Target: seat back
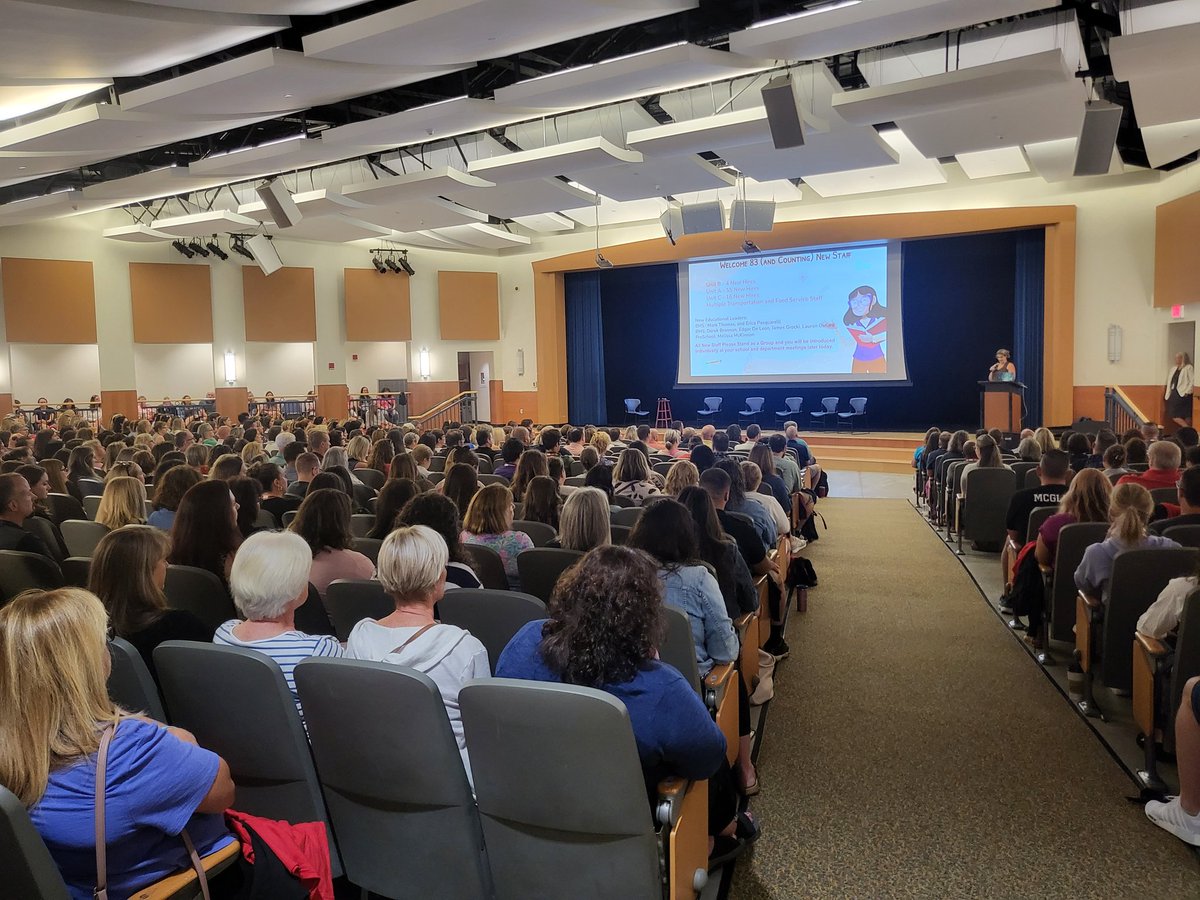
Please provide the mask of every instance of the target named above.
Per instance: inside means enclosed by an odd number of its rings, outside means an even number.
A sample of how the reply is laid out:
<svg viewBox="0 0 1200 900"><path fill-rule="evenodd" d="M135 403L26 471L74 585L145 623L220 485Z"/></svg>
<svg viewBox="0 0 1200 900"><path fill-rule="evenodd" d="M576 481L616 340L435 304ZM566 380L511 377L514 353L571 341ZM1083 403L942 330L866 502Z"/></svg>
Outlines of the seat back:
<svg viewBox="0 0 1200 900"><path fill-rule="evenodd" d="M1035 507L1030 513L1027 526L1026 537L1025 539L1027 543L1037 540L1040 528L1049 517L1059 511L1057 506L1049 506Z"/></svg>
<svg viewBox="0 0 1200 900"><path fill-rule="evenodd" d="M1052 624L1051 635L1054 640L1074 642L1073 628L1075 624L1076 597L1077 591L1073 575L1081 562L1087 547L1104 539L1109 527L1107 522L1068 524L1061 529L1056 547L1052 588Z"/></svg>
<svg viewBox="0 0 1200 900"><path fill-rule="evenodd" d="M373 529L375 523L375 519L374 515L364 514L353 514L351 517L351 531L355 537L366 537L369 532Z"/></svg>
<svg viewBox="0 0 1200 900"><path fill-rule="evenodd" d="M610 498L610 505L626 508L634 508L636 505L634 501L628 497L619 495L615 495Z"/></svg>
<svg viewBox="0 0 1200 900"><path fill-rule="evenodd" d="M765 397L747 397L745 401L747 410L753 413L757 413L761 411L765 403Z"/></svg>
<svg viewBox="0 0 1200 900"><path fill-rule="evenodd" d="M109 696L115 703L133 712L143 712L159 722L167 723L159 691L141 655L133 645L119 637L113 637L108 644L112 664L107 686Z"/></svg>
<svg viewBox="0 0 1200 900"><path fill-rule="evenodd" d="M503 476L494 474L481 474L478 475L478 480L481 485L500 484L507 486L510 484L509 480Z"/></svg>
<svg viewBox="0 0 1200 900"><path fill-rule="evenodd" d="M839 402L840 402L838 397L826 397L821 399L822 406L826 414L831 414L836 412Z"/></svg>
<svg viewBox="0 0 1200 900"><path fill-rule="evenodd" d="M96 517L102 497L99 495L88 495L83 498L82 505L88 519L94 521Z"/></svg>
<svg viewBox="0 0 1200 900"><path fill-rule="evenodd" d="M1190 678L1200 675L1200 589L1193 589L1185 599L1177 633L1174 661L1172 667L1168 691L1169 709L1173 712L1178 709L1181 702L1184 685Z"/></svg>
<svg viewBox="0 0 1200 900"><path fill-rule="evenodd" d="M21 551L0 550L0 602L6 602L22 592L31 589L51 590L65 585L62 572L54 561L40 554Z"/></svg>
<svg viewBox="0 0 1200 900"><path fill-rule="evenodd" d="M478 815L441 695L430 678L414 670L384 663L342 659L308 659L297 664L295 678L322 787L348 879L360 889L390 898L450 897L487 898L489 878ZM402 866L396 863L400 851L406 858Z"/></svg>
<svg viewBox="0 0 1200 900"><path fill-rule="evenodd" d="M103 494L104 487L104 483L102 479L83 478L79 478L76 483L81 495L85 497L90 496L98 496Z"/></svg>
<svg viewBox="0 0 1200 900"><path fill-rule="evenodd" d="M493 474L494 463L485 455L478 455L478 474Z"/></svg>
<svg viewBox="0 0 1200 900"><path fill-rule="evenodd" d="M278 528L278 524L273 514L268 509L260 508L258 512L253 526L258 529L273 530Z"/></svg>
<svg viewBox="0 0 1200 900"><path fill-rule="evenodd" d="M40 539L46 547L53 559L61 566L66 557L63 553L54 524L47 518L35 515L27 518L23 524L23 528Z"/></svg>
<svg viewBox="0 0 1200 900"><path fill-rule="evenodd" d="M1200 548L1200 525L1196 524L1189 525L1178 525L1165 528L1162 532L1163 536L1167 537L1186 547Z"/></svg>
<svg viewBox="0 0 1200 900"><path fill-rule="evenodd" d="M640 407L640 399L636 398L625 398L623 401L626 413L635 413Z"/></svg>
<svg viewBox="0 0 1200 900"><path fill-rule="evenodd" d="M659 659L677 669L699 694L702 689L696 655L696 649L687 613L673 606L664 604L664 615L666 626L663 639L659 646Z"/></svg>
<svg viewBox="0 0 1200 900"><path fill-rule="evenodd" d="M1017 461L1010 464L1016 478L1016 482L1019 490L1026 485L1025 481L1028 472L1036 470L1039 464L1037 462L1025 461Z"/></svg>
<svg viewBox="0 0 1200 900"><path fill-rule="evenodd" d="M32 823L24 806L16 796L4 787L0 785L0 881L3 885L5 896L35 900L69 900L69 892L47 848Z"/></svg>
<svg viewBox="0 0 1200 900"><path fill-rule="evenodd" d="M483 588L493 590L508 590L508 581L503 561L498 552L489 547L464 542L463 548L470 560L471 567L478 577Z"/></svg>
<svg viewBox="0 0 1200 900"><path fill-rule="evenodd" d="M324 599L325 608L334 626L335 633L339 640L346 641L355 624L364 619L380 619L395 611L395 603L379 581L338 579L329 584Z"/></svg>
<svg viewBox="0 0 1200 900"><path fill-rule="evenodd" d="M546 523L528 520L513 520L512 529L526 533L532 540L535 547L543 547L555 538L557 534L554 528Z"/></svg>
<svg viewBox="0 0 1200 900"><path fill-rule="evenodd" d="M471 681L461 689L459 697L467 744L470 748L477 801L497 900L563 896L563 885L571 885L574 897L658 897L663 895L657 844L646 806L646 789L626 706L602 691L577 686L499 679Z"/></svg>
<svg viewBox="0 0 1200 900"><path fill-rule="evenodd" d="M463 628L479 640L487 650L493 672L501 653L515 634L527 623L547 616L545 603L532 595L518 592L480 589L457 589L446 592L438 604L439 621Z"/></svg>
<svg viewBox="0 0 1200 900"><path fill-rule="evenodd" d="M674 463L668 462L657 462L652 464L652 469L654 473L664 477L668 475ZM567 479L567 483L571 483L571 479ZM580 485L584 481L580 478Z"/></svg>
<svg viewBox="0 0 1200 900"><path fill-rule="evenodd" d="M91 558L69 557L61 563L61 569L66 585L86 588L90 579Z"/></svg>
<svg viewBox="0 0 1200 900"><path fill-rule="evenodd" d="M1036 466L1025 473L1023 487L1026 488L1031 488L1040 486L1041 482Z"/></svg>
<svg viewBox="0 0 1200 900"><path fill-rule="evenodd" d="M1102 666L1104 683L1112 689L1132 690L1132 647L1137 620L1154 601L1170 579L1195 574L1200 557L1200 552L1193 548L1146 548L1124 551L1115 558L1105 607L1102 640Z"/></svg>
<svg viewBox="0 0 1200 900"><path fill-rule="evenodd" d="M179 565L169 565L164 590L170 608L188 610L214 631L221 624L237 616L233 602L221 581L214 573L202 568Z"/></svg>
<svg viewBox="0 0 1200 900"><path fill-rule="evenodd" d="M964 489L967 499L964 505L963 521L959 523L962 533L979 546L999 549L1007 537L1006 516L1008 506L1015 489L1015 479L1011 470L1000 468L977 469L966 474Z"/></svg>
<svg viewBox="0 0 1200 900"><path fill-rule="evenodd" d="M848 400L851 407L852 414L857 415L861 415L865 413L865 408L869 399L865 397L853 397Z"/></svg>
<svg viewBox="0 0 1200 900"><path fill-rule="evenodd" d="M97 522L82 520L65 520L60 527L69 555L75 557L92 557L96 547L102 538L109 533L109 528Z"/></svg>
<svg viewBox="0 0 1200 900"><path fill-rule="evenodd" d="M610 513L610 520L612 524L621 525L632 527L636 525L642 514L642 508L638 507L624 508Z"/></svg>
<svg viewBox="0 0 1200 900"><path fill-rule="evenodd" d="M610 539L612 544L617 545L625 545L633 527L613 524L610 527Z"/></svg>
<svg viewBox="0 0 1200 900"><path fill-rule="evenodd" d="M377 564L378 556L382 543L382 539L371 538L367 537L355 537L352 542L352 549L368 557L373 564Z"/></svg>
<svg viewBox="0 0 1200 900"><path fill-rule="evenodd" d="M722 403L722 397L716 396L712 396L710 397L704 397L705 409L706 412L715 412L719 411Z"/></svg>
<svg viewBox="0 0 1200 900"><path fill-rule="evenodd" d="M428 469L431 473L436 472L441 473L445 473L447 458L444 456L434 456L430 461Z"/></svg>
<svg viewBox="0 0 1200 900"><path fill-rule="evenodd" d="M74 497L69 494L50 493L47 497L47 504L49 508L51 517L58 524L68 519L87 519L88 517L82 504Z"/></svg>
<svg viewBox="0 0 1200 900"><path fill-rule="evenodd" d="M288 510L283 513L280 520L284 528L287 529L298 515L298 510Z"/></svg>
<svg viewBox="0 0 1200 900"><path fill-rule="evenodd" d="M353 499L356 510L368 510L370 502L375 498L375 490L364 483L356 483L352 485L353 495Z"/></svg>
<svg viewBox="0 0 1200 900"><path fill-rule="evenodd" d="M1161 488L1155 488L1150 491L1153 501L1157 504L1167 503L1174 504L1178 504L1179 500L1178 489L1174 487L1163 487Z"/></svg>
<svg viewBox="0 0 1200 900"><path fill-rule="evenodd" d="M517 564L522 590L548 603L555 585L563 571L576 563L585 554L574 550L542 547L527 550L517 555Z"/></svg>
<svg viewBox="0 0 1200 900"><path fill-rule="evenodd" d="M194 733L199 745L220 755L228 764L237 792L237 808L249 814L292 822L329 822L307 739L294 699L280 668L270 657L252 650L207 643L168 641L155 648L154 659L166 706L171 710L172 723ZM333 832L328 833L334 877L342 874Z"/></svg>
<svg viewBox="0 0 1200 900"><path fill-rule="evenodd" d="M803 401L801 397L787 397L784 401L787 411L792 414L800 413Z"/></svg>
<svg viewBox="0 0 1200 900"><path fill-rule="evenodd" d="M376 469L363 467L359 467L354 470L353 474L364 484L376 491L380 490L384 485L386 481L386 477L383 473Z"/></svg>

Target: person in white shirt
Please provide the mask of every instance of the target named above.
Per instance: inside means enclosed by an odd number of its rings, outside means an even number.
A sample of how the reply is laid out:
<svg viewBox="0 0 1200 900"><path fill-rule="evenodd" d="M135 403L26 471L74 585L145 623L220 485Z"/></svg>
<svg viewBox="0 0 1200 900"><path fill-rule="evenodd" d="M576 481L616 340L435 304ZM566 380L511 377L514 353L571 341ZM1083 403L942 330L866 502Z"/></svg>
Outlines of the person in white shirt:
<svg viewBox="0 0 1200 900"><path fill-rule="evenodd" d="M1169 372L1166 383L1165 396L1168 417L1179 427L1191 426L1194 379L1194 371L1188 353L1180 352L1175 355L1174 366Z"/></svg>
<svg viewBox="0 0 1200 900"><path fill-rule="evenodd" d="M740 463L746 489L746 499L758 504L766 510L773 520L778 534L782 535L790 532L791 528L789 519L777 499L771 494L760 493L758 489L762 481L761 468L755 463L747 460Z"/></svg>
<svg viewBox="0 0 1200 900"><path fill-rule="evenodd" d="M1161 640L1175 632L1178 628L1186 597L1199 586L1196 575L1171 579L1152 604L1138 620L1136 628L1138 632L1149 637Z"/></svg>
<svg viewBox="0 0 1200 900"><path fill-rule="evenodd" d="M731 449L738 451L743 451L748 452L756 446L759 441L761 434L761 428L756 423L752 423L747 428L745 433L746 441L738 443Z"/></svg>
<svg viewBox="0 0 1200 900"><path fill-rule="evenodd" d="M434 608L445 592L448 555L446 543L438 533L422 524L393 530L383 542L378 555L378 579L395 602L395 610L381 620L363 619L352 629L345 647L348 658L385 662L414 669L429 677L438 686L469 778L471 773L458 699L460 688L471 679L491 677L487 651L480 641L463 629L435 621Z"/></svg>

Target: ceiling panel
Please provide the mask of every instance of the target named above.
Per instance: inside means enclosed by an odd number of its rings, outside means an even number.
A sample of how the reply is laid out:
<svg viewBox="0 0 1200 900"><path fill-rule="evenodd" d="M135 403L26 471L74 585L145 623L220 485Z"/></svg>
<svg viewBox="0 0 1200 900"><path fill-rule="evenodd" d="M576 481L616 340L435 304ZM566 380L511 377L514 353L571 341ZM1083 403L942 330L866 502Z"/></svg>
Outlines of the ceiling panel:
<svg viewBox="0 0 1200 900"><path fill-rule="evenodd" d="M325 189L320 189L292 194L292 199L304 217L303 221L313 218L346 213L353 215L356 211L363 208L364 204L349 199L339 193ZM259 199L239 205L236 210L237 214L250 217L257 221L269 223L273 221L264 203Z"/></svg>
<svg viewBox="0 0 1200 900"><path fill-rule="evenodd" d="M387 239L392 233L391 229L340 214L315 217L306 217L294 225L286 228L269 228L271 232L282 238L340 243L369 239L380 240Z"/></svg>
<svg viewBox="0 0 1200 900"><path fill-rule="evenodd" d="M0 206L0 225L11 225L68 215L77 211L82 200L82 194L77 190L69 190L11 202Z"/></svg>
<svg viewBox="0 0 1200 900"><path fill-rule="evenodd" d="M442 196L501 219L552 212L592 201L592 195L559 179L549 178L504 183L482 188L463 186L442 191Z"/></svg>
<svg viewBox="0 0 1200 900"><path fill-rule="evenodd" d="M452 250L476 250L481 248L472 247L444 236L434 231L414 231L410 232L393 232L388 239L389 244L398 244L402 246L413 246L433 249Z"/></svg>
<svg viewBox="0 0 1200 900"><path fill-rule="evenodd" d="M1158 0L1150 3L1125 0L1121 4L1122 31L1126 34L1137 33L1193 23L1200 21L1200 5L1194 0Z"/></svg>
<svg viewBox="0 0 1200 900"><path fill-rule="evenodd" d="M31 153L5 152L0 150L0 178L15 183L80 167L98 160L97 154Z"/></svg>
<svg viewBox="0 0 1200 900"><path fill-rule="evenodd" d="M823 197L831 197L882 191L912 188L946 183L946 177L941 165L935 160L927 159L916 149L903 132L893 129L882 134L883 139L899 154L899 162L893 165L860 169L806 177L804 182Z"/></svg>
<svg viewBox="0 0 1200 900"><path fill-rule="evenodd" d="M0 121L5 121L27 115L33 112L55 106L109 87L112 83L110 79L83 79L41 80L6 77L0 79Z"/></svg>
<svg viewBox="0 0 1200 900"><path fill-rule="evenodd" d="M212 156L192 163L189 168L195 173L217 175L233 178L250 178L326 164L364 153L369 151L346 144L328 146L320 137L310 138L297 137L292 139Z"/></svg>
<svg viewBox="0 0 1200 900"><path fill-rule="evenodd" d="M635 200L728 187L735 183L735 177L696 155L678 158L655 159L635 164L587 170L572 170L569 174L572 179L599 193L618 201Z"/></svg>
<svg viewBox="0 0 1200 900"><path fill-rule="evenodd" d="M697 7L699 0L414 0L408 3L305 36L302 43L307 56L353 62L395 65L440 65L493 59Z"/></svg>
<svg viewBox="0 0 1200 900"><path fill-rule="evenodd" d="M120 99L123 109L179 116L237 116L260 113L271 115L328 104L412 83L456 70L446 66L377 66L312 59L299 52L277 49L265 49L123 94Z"/></svg>
<svg viewBox="0 0 1200 900"><path fill-rule="evenodd" d="M192 214L158 219L151 223L155 230L177 237L201 237L223 232L254 232L258 230L259 223L253 219L223 210L214 210Z"/></svg>
<svg viewBox="0 0 1200 900"><path fill-rule="evenodd" d="M459 97L376 118L337 127L324 132L323 138L327 144L364 146L375 152L411 144L439 140L475 131L500 127L541 113L531 110L501 106L491 100L487 100Z"/></svg>
<svg viewBox="0 0 1200 900"><path fill-rule="evenodd" d="M248 13L278 15L321 15L349 8L362 3L364 0L139 0L148 5L229 13Z"/></svg>
<svg viewBox="0 0 1200 900"><path fill-rule="evenodd" d="M370 181L342 186L341 192L345 197L362 204L372 206L383 206L399 204L411 200L432 199L441 196L448 196L448 192L465 189L484 189L492 187L492 182L450 167L439 167L407 174L383 177Z"/></svg>
<svg viewBox="0 0 1200 900"><path fill-rule="evenodd" d="M1138 124L1145 127L1200 118L1200 93L1196 89L1200 73L1200 59L1196 51L1200 37L1200 24L1189 24L1115 37L1109 43L1114 75L1120 80L1130 83Z"/></svg>
<svg viewBox="0 0 1200 900"><path fill-rule="evenodd" d="M1200 149L1200 119L1154 126L1141 127L1141 135L1146 148L1148 160L1152 168L1165 165Z"/></svg>
<svg viewBox="0 0 1200 900"><path fill-rule="evenodd" d="M627 101L548 117L539 110L538 117L506 128L504 137L522 150L527 150L601 136L617 146L625 146L627 136L631 131L655 126L659 123L637 102ZM510 151L502 146L499 153L490 151L487 156L503 155Z"/></svg>
<svg viewBox="0 0 1200 900"><path fill-rule="evenodd" d="M759 182L752 178L740 179L735 187L689 194L679 199L685 202L708 202L719 200L725 208L729 208L734 201L743 197L743 191L746 200L763 200L781 203L799 202L804 198L801 189L789 181L781 180Z"/></svg>
<svg viewBox="0 0 1200 900"><path fill-rule="evenodd" d="M486 224L468 224L441 229L439 233L453 240L459 241L465 244L486 249L504 249L529 246L532 240L524 235L509 232L499 227Z"/></svg>
<svg viewBox="0 0 1200 900"><path fill-rule="evenodd" d="M598 168L605 166L642 162L642 155L635 151L624 150L603 138L590 138L546 147L512 153L508 155L473 161L468 168L470 172L498 183L550 177L567 174L571 170Z"/></svg>
<svg viewBox="0 0 1200 900"><path fill-rule="evenodd" d="M613 225L657 219L667 209L668 203L661 199L653 199L619 202L600 195L600 204L560 211L566 216L587 227L595 227L598 212L601 226Z"/></svg>
<svg viewBox="0 0 1200 900"><path fill-rule="evenodd" d="M35 78L86 78L142 75L225 49L287 28L290 20L283 16L263 16L172 8L112 0L0 0L0 76Z"/></svg>
<svg viewBox="0 0 1200 900"><path fill-rule="evenodd" d="M532 231L539 233L555 233L571 231L576 227L574 221L558 213L543 213L534 215L513 217L513 221L517 224Z"/></svg>
<svg viewBox="0 0 1200 900"><path fill-rule="evenodd" d="M670 158L712 150L758 143L771 140L764 107L727 112L696 119L655 126L630 132L628 136L629 147L642 153L647 157Z"/></svg>
<svg viewBox="0 0 1200 900"><path fill-rule="evenodd" d="M131 225L119 226L105 229L102 233L105 238L131 243L159 243L175 240L175 236L154 229L144 224L136 223Z"/></svg>
<svg viewBox="0 0 1200 900"><path fill-rule="evenodd" d="M496 102L543 108L581 107L655 94L732 77L768 67L763 61L686 43L681 43L608 60L600 63L564 70L499 88L495 92Z"/></svg>
<svg viewBox="0 0 1200 900"><path fill-rule="evenodd" d="M224 183L222 178L195 174L186 166L171 166L119 179L114 179L87 186L83 190L84 197L91 201L102 201L119 205L189 193L218 186Z"/></svg>
<svg viewBox="0 0 1200 900"><path fill-rule="evenodd" d="M1060 182L1075 178L1073 173L1076 155L1077 137L1063 139L1026 145L1024 149L1033 170L1047 182ZM1123 170L1123 165L1118 152L1114 149L1109 174L1120 174Z"/></svg>
<svg viewBox="0 0 1200 900"><path fill-rule="evenodd" d="M759 181L800 178L849 170L891 165L897 161L897 153L873 128L862 126L843 126L829 132L810 134L802 147L777 151L770 142L727 148L719 151L727 162L743 173Z"/></svg>
<svg viewBox="0 0 1200 900"><path fill-rule="evenodd" d="M370 205L354 212L357 218L400 232L407 232L443 228L461 224L486 223L488 217L484 214L444 199L433 197L422 199L418 198L400 201L395 205Z"/></svg>
<svg viewBox="0 0 1200 900"><path fill-rule="evenodd" d="M1029 163L1021 147L1005 147L996 149L956 154L956 160L968 178L975 179L1028 173L1030 169Z"/></svg>
<svg viewBox="0 0 1200 900"><path fill-rule="evenodd" d="M750 28L730 35L730 48L737 53L765 58L809 60L913 38L1055 6L1051 0L889 0L885 3L835 2L817 9L758 23Z"/></svg>

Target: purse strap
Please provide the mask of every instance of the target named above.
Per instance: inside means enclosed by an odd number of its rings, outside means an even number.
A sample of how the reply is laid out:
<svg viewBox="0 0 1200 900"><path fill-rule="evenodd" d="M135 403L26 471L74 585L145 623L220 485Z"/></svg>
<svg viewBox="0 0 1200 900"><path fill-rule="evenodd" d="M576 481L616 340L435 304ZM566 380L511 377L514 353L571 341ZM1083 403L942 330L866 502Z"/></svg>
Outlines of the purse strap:
<svg viewBox="0 0 1200 900"><path fill-rule="evenodd" d="M438 623L434 622L426 625L421 628L407 639L400 645L392 650L389 654L398 654L410 644L435 625Z"/></svg>

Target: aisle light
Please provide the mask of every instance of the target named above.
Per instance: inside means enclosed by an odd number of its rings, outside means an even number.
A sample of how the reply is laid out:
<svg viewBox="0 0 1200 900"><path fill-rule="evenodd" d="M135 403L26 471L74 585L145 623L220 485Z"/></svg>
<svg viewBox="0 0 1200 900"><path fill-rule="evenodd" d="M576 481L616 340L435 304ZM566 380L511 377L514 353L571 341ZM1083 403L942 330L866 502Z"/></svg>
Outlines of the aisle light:
<svg viewBox="0 0 1200 900"><path fill-rule="evenodd" d="M226 383L232 386L236 381L236 374L235 355L233 351L226 351L224 354L224 370Z"/></svg>
<svg viewBox="0 0 1200 900"><path fill-rule="evenodd" d="M430 357L428 347L421 347L419 353L419 369L420 375L423 380L428 380L430 377Z"/></svg>

